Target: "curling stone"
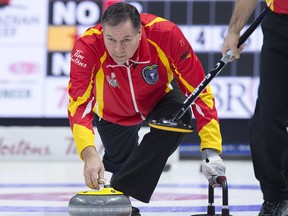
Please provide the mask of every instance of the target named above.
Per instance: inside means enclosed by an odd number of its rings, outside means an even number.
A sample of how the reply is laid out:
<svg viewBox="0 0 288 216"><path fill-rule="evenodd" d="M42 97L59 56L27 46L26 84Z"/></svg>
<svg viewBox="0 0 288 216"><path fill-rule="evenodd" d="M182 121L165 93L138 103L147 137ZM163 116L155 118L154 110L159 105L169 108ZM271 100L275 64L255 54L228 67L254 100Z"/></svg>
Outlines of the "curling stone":
<svg viewBox="0 0 288 216"><path fill-rule="evenodd" d="M68 206L68 212L70 216L130 216L132 211L132 206L130 201L128 197L121 192L116 190L111 187L110 183L106 180L101 179L99 182L100 184L104 183L104 188L99 190L94 190L78 192L77 194L70 199Z"/></svg>

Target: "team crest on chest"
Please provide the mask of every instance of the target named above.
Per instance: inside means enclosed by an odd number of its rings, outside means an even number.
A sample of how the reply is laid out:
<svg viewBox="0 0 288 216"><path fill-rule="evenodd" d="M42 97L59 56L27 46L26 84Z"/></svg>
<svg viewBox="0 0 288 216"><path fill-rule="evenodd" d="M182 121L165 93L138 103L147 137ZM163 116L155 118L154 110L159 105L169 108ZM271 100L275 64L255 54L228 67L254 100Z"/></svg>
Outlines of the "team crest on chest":
<svg viewBox="0 0 288 216"><path fill-rule="evenodd" d="M158 81L159 77L158 70L158 65L154 64L153 65L144 67L142 70L142 75L145 81L149 84L154 84Z"/></svg>
<svg viewBox="0 0 288 216"><path fill-rule="evenodd" d="M119 88L118 82L117 81L116 76L114 72L113 73L112 71L111 76L108 76L107 74L106 79L110 86L114 87L114 88L118 87Z"/></svg>

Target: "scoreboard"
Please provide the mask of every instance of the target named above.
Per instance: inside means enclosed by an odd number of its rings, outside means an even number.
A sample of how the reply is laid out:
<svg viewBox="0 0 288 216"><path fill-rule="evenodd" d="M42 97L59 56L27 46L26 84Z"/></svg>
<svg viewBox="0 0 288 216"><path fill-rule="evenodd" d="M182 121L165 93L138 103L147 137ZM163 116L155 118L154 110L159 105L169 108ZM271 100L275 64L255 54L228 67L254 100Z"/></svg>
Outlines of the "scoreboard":
<svg viewBox="0 0 288 216"><path fill-rule="evenodd" d="M152 1L132 2L137 7L139 11L152 13L170 20L178 24L190 42L194 50L200 59L203 65L205 72L211 70L215 64L221 57L221 48L234 7L234 0L217 0L211 1L203 0L193 1ZM262 33L260 28L258 28L247 41L245 45L245 49L243 54L237 62L235 61L225 67L220 76L259 76L259 53L262 43ZM247 25L251 24L255 18L259 15L261 11L266 5L265 1L260 1L247 23Z"/></svg>

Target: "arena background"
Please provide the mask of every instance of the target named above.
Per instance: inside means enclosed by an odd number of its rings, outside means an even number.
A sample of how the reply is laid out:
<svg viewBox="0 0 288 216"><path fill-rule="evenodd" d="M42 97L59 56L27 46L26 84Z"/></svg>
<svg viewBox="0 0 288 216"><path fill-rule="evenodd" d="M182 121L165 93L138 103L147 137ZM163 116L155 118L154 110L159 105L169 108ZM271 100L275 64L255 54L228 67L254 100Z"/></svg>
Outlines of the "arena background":
<svg viewBox="0 0 288 216"><path fill-rule="evenodd" d="M70 0L26 0L0 0L0 160L73 160L78 159L68 122L66 108L68 103L67 90L67 85L69 77L69 59L71 50L76 38L80 35L89 27L99 22L103 11L112 1ZM228 64L223 70L211 83L212 90L216 99L223 138L223 157L236 158L250 158L250 151L248 143L248 123L253 111L257 94L259 69L259 53L262 42L262 33L259 27L247 41L245 50L240 59ZM191 43L194 50L202 62L205 72L209 72L221 57L221 48L233 8L234 0L156 1L126 1L135 5L140 12L147 12L156 14L177 23ZM196 132L190 134L182 143L176 155L181 159L193 159L199 157L199 139ZM266 2L261 1L250 18L248 24L259 14ZM97 148L103 151L100 139L96 136ZM141 136L149 129L144 127L140 135Z"/></svg>

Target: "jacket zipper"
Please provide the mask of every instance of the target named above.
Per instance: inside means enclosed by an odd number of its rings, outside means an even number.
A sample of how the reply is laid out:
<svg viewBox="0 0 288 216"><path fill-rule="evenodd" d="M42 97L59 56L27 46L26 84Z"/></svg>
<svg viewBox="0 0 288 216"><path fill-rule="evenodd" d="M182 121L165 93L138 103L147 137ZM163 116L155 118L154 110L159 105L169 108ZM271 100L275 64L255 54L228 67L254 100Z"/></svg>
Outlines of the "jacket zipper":
<svg viewBox="0 0 288 216"><path fill-rule="evenodd" d="M135 111L140 114L140 115L143 121L144 119L145 121L145 117L139 112L138 104L137 106L136 99L134 89L132 81L131 72L130 67L133 65L128 66L128 67L124 65L107 65L107 67L115 68L116 67L125 67L127 70L129 85L129 86L131 93L132 100ZM149 63L149 61L145 62L137 62L141 64L144 63Z"/></svg>
<svg viewBox="0 0 288 216"><path fill-rule="evenodd" d="M140 114L141 117L144 121L145 119L145 118L139 111L139 110L136 100L134 89L132 81L130 66L131 67L131 64L129 67L125 67L127 68L127 70L129 85L130 89L133 103L135 111Z"/></svg>

